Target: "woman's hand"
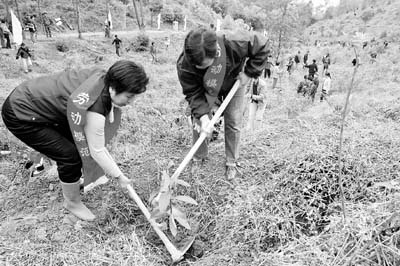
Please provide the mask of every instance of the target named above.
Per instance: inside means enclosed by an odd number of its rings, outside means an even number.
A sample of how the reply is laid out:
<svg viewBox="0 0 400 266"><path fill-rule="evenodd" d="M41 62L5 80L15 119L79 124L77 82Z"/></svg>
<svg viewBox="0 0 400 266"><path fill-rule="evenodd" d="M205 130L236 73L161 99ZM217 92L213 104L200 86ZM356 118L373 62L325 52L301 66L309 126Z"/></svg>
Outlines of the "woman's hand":
<svg viewBox="0 0 400 266"><path fill-rule="evenodd" d="M120 185L122 189L126 189L127 185L132 183L132 180L127 177L123 174L118 177L118 182Z"/></svg>
<svg viewBox="0 0 400 266"><path fill-rule="evenodd" d="M251 79L249 76L247 76L244 72L240 72L242 73L239 73L238 79L240 80L240 85L242 86L246 86Z"/></svg>
<svg viewBox="0 0 400 266"><path fill-rule="evenodd" d="M211 137L211 135L214 129L214 127L209 127L210 120L208 115L206 114L200 118L201 124L201 132L205 132L207 135L207 137Z"/></svg>

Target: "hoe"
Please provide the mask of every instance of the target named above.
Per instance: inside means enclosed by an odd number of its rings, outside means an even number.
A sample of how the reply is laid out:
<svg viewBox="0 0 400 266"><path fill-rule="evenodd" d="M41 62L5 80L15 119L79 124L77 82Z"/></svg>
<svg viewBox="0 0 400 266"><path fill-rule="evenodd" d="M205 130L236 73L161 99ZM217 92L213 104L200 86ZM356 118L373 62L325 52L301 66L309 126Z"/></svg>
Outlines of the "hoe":
<svg viewBox="0 0 400 266"><path fill-rule="evenodd" d="M196 237L191 237L183 247L181 248L176 247L168 238L160 228L155 220L151 218L151 214L135 191L130 184L127 187L129 195L136 203L144 215L166 247L172 258L173 263L176 263L180 261L184 258L184 255L192 245ZM178 178L178 177L185 168L192 158L204 140L206 139L207 135L205 132L202 132L199 137L199 138L173 174L171 178L173 180ZM234 85L225 99L215 114L212 118L208 126L210 130L220 117L238 89L240 85L240 81L236 81Z"/></svg>

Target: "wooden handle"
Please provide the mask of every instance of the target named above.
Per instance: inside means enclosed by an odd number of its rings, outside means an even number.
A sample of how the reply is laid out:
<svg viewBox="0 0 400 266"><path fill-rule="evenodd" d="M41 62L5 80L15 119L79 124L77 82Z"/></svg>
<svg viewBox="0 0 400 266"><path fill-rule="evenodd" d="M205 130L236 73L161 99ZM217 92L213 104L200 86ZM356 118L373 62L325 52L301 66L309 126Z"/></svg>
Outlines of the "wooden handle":
<svg viewBox="0 0 400 266"><path fill-rule="evenodd" d="M158 226L154 219L151 219L151 215L150 213L140 198L132 187L131 185L127 185L127 189L130 196L136 203L139 207L142 212L157 234L164 244L171 256L174 262L179 261L183 258L184 252L181 251L176 248Z"/></svg>
<svg viewBox="0 0 400 266"><path fill-rule="evenodd" d="M205 139L206 139L207 135L205 132L201 132L201 133L198 139L192 147L186 156L171 177L172 180L176 180L185 168L192 158ZM241 81L237 80L230 91L227 96L224 100L221 105L218 109L208 125L207 131L209 131L215 124L220 117L235 94L240 86L240 82Z"/></svg>

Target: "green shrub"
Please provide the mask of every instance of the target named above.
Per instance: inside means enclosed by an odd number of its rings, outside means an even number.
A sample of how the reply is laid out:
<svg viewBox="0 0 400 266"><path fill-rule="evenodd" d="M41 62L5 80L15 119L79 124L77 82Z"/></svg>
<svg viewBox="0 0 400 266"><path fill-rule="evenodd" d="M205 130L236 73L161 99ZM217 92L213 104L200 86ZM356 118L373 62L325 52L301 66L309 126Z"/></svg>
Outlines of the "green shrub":
<svg viewBox="0 0 400 266"><path fill-rule="evenodd" d="M138 52L147 51L149 46L150 40L148 35L145 34L147 33L142 32L138 34L140 35L135 36L129 47L128 46L127 51L132 50L136 52Z"/></svg>
<svg viewBox="0 0 400 266"><path fill-rule="evenodd" d="M65 52L69 51L69 47L62 41L57 41L55 45L56 45L56 49L61 52Z"/></svg>

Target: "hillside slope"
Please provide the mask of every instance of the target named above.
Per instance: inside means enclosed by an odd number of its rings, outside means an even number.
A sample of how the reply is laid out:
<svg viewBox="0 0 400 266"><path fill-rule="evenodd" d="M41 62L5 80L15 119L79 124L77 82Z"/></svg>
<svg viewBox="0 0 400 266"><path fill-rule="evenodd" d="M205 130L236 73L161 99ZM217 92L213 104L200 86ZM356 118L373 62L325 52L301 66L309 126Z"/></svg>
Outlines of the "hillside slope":
<svg viewBox="0 0 400 266"><path fill-rule="evenodd" d="M331 19L322 20L314 24L307 29L305 33L306 36L313 40L318 39L331 41L333 37L336 40L346 40L360 39L355 37L356 33L361 33L361 38L367 40L371 40L372 38L393 41L400 41L400 0L373 6L369 6L365 9L352 12L345 13Z"/></svg>
<svg viewBox="0 0 400 266"><path fill-rule="evenodd" d="M82 28L82 32L98 31L102 31L107 17L107 7L111 10L113 26L114 30L134 30L138 28L135 12L131 1L125 1L128 4L123 3L124 1L114 0L107 1L99 0L80 0L80 12ZM183 18L187 14L187 26L191 27L198 24L208 24L218 16L211 8L205 5L200 1L190 1L174 0L165 3L161 13L166 22L160 27L172 29L172 24L168 21L172 21L175 17L180 23L180 27L183 27ZM19 1L19 9L21 16L25 13L37 15L41 12L47 12L50 18L58 18L61 16L71 25L75 28L77 28L76 10L74 5L74 1L56 0L40 0L40 11L37 1L31 0L25 1ZM152 16L149 4L143 6L143 17L146 28L157 27L156 17ZM6 13L5 6L0 2L0 18ZM16 10L15 3L10 3L10 8ZM40 23L40 16L38 20Z"/></svg>

